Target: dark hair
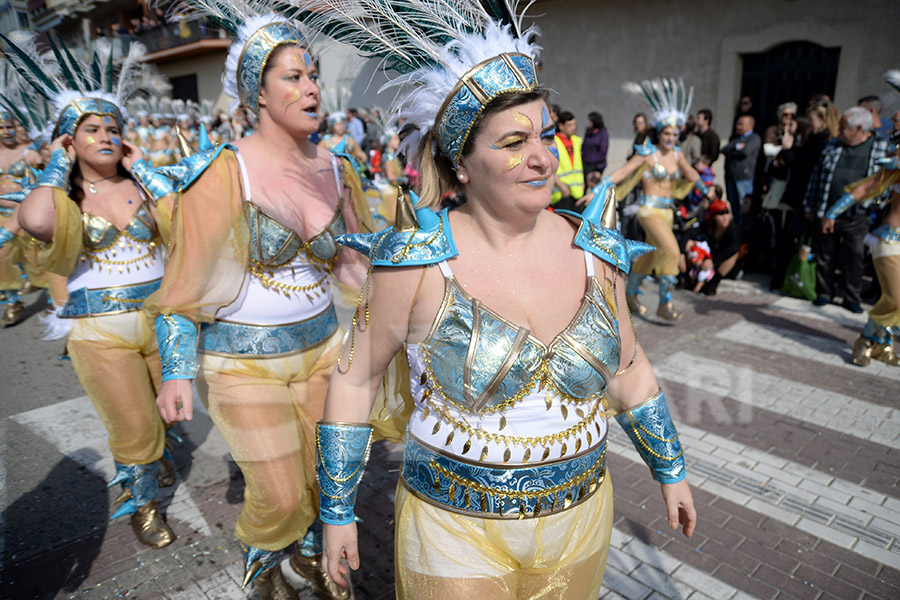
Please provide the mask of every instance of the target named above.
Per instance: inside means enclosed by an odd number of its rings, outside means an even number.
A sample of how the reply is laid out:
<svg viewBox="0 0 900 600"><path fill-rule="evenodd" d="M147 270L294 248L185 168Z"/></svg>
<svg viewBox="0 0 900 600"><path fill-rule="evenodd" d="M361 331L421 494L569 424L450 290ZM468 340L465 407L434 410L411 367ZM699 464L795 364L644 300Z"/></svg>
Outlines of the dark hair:
<svg viewBox="0 0 900 600"><path fill-rule="evenodd" d="M434 143L433 130L422 138L417 149L418 165L420 176L420 206L437 206L444 192L456 187L455 168L450 158L444 155L440 148L436 154L432 154L432 147ZM546 89L538 87L531 91L521 91L502 94L487 104L470 127L467 139L459 154L463 158L471 154L476 140L487 118L506 109L539 100L548 102L549 93Z"/></svg>
<svg viewBox="0 0 900 600"><path fill-rule="evenodd" d="M575 119L575 115L569 111L563 111L558 113L558 124L562 124Z"/></svg>
<svg viewBox="0 0 900 600"><path fill-rule="evenodd" d="M69 196L79 207L85 196L84 191L80 185L77 185L77 178L82 178L81 171L76 158L76 160L69 176ZM117 175L133 180L132 175L125 169L120 160L117 164Z"/></svg>
<svg viewBox="0 0 900 600"><path fill-rule="evenodd" d="M705 108L698 111L698 115L702 115L709 125L711 125L713 117L712 112L710 109Z"/></svg>
<svg viewBox="0 0 900 600"><path fill-rule="evenodd" d="M694 163L701 161L708 165L712 165L712 161L710 156L706 154L701 154Z"/></svg>
<svg viewBox="0 0 900 600"><path fill-rule="evenodd" d="M870 110L873 110L877 112L880 112L882 108L882 103L879 96L875 95L868 95L861 98L857 101L857 106L862 106Z"/></svg>
<svg viewBox="0 0 900 600"><path fill-rule="evenodd" d="M593 124L594 128L599 129L605 129L604 119L600 113L596 111L593 111L588 114L588 120Z"/></svg>

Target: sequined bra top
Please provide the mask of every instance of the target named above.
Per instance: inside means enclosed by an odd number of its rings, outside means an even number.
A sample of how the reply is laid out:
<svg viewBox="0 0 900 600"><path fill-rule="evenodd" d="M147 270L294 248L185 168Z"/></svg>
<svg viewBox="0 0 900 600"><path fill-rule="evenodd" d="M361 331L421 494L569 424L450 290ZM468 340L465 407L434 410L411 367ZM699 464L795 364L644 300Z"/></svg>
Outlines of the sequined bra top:
<svg viewBox="0 0 900 600"><path fill-rule="evenodd" d="M250 200L249 182L244 164L239 154L235 152L240 165L245 191L244 211L250 231L249 253L251 261L266 267L275 268L290 264L302 252L310 263L330 268L336 263L339 248L334 237L347 233L339 201L337 210L328 224L319 232L305 241L293 230L283 225ZM337 191L342 189L337 160L331 156Z"/></svg>
<svg viewBox="0 0 900 600"><path fill-rule="evenodd" d="M593 272L590 256L586 256L589 266L588 287L579 309L568 325L548 346L530 334L527 328L515 325L468 294L456 280L446 262L438 263L445 277L445 291L442 305L427 337L420 345L425 364L425 373L435 389L449 402L466 412L489 413L504 409L528 394L539 383L576 402L591 400L603 394L619 363L620 348L618 322L608 300L610 292L605 293Z"/></svg>
<svg viewBox="0 0 900 600"><path fill-rule="evenodd" d="M270 267L276 267L288 264L301 252L305 253L310 262L331 266L336 259L339 249L334 239L337 235L345 234L346 230L340 205L329 223L321 231L305 242L296 232L280 223L252 202L244 202L244 208L250 231L250 259Z"/></svg>
<svg viewBox="0 0 900 600"><path fill-rule="evenodd" d="M149 211L147 203L143 202L125 228L120 231L109 221L101 216L83 213L82 217L83 225L83 240L84 248L89 251L103 250L111 246L122 235L129 237L133 240L141 242L151 242L159 235L156 223Z"/></svg>
<svg viewBox="0 0 900 600"><path fill-rule="evenodd" d="M670 181L682 178L681 170L677 168L673 173L669 173L664 165L658 162L657 154L653 153L653 165L644 173L644 177L649 178L651 177L659 182Z"/></svg>
<svg viewBox="0 0 900 600"><path fill-rule="evenodd" d="M27 172L28 166L24 158L21 158L12 163L6 170L0 169L0 177L23 177Z"/></svg>

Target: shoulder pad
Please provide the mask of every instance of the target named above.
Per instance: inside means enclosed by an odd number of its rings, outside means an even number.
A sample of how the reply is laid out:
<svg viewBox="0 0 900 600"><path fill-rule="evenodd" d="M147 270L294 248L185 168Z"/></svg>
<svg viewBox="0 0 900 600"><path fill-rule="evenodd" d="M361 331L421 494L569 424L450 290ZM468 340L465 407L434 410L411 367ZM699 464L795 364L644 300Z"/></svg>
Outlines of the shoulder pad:
<svg viewBox="0 0 900 600"><path fill-rule="evenodd" d="M447 208L437 213L428 208L420 208L415 211L415 222L410 226L399 228L395 225L379 232L373 233L346 234L337 237L335 241L368 256L371 266L388 266L393 267L435 264L458 255L450 230Z"/></svg>
<svg viewBox="0 0 900 600"><path fill-rule="evenodd" d="M656 249L652 246L641 242L626 239L616 228L604 226L607 224L614 225L615 205L615 192L611 182L605 182L595 188L594 196L582 215L565 209L555 211L581 219L581 223L574 239L575 244L626 274L630 271L631 262L640 256Z"/></svg>
<svg viewBox="0 0 900 600"><path fill-rule="evenodd" d="M155 168L155 171L173 180L176 188L182 191L190 187L219 155L226 148L234 150L233 146L226 143L203 150L199 150L190 156L173 165Z"/></svg>
<svg viewBox="0 0 900 600"><path fill-rule="evenodd" d="M649 141L650 139L648 136L643 144L637 144L633 145L634 153L641 156L647 156L651 155L657 151L657 148Z"/></svg>
<svg viewBox="0 0 900 600"><path fill-rule="evenodd" d="M675 145L673 148L674 151L683 153L682 147L678 145Z"/></svg>
<svg viewBox="0 0 900 600"><path fill-rule="evenodd" d="M22 190L8 193L0 195L0 199L16 203L21 204L24 199L27 195L28 191L23 188Z"/></svg>
<svg viewBox="0 0 900 600"><path fill-rule="evenodd" d="M361 166L357 158L346 153L340 152L336 152L329 150L331 154L348 162L356 172L358 176L362 177Z"/></svg>

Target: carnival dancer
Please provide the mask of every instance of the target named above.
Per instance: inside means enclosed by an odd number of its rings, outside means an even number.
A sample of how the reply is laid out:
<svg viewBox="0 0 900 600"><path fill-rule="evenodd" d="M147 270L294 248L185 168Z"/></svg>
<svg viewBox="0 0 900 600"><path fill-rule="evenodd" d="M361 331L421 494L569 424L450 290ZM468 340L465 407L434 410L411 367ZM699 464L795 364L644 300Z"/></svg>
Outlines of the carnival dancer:
<svg viewBox="0 0 900 600"><path fill-rule="evenodd" d="M346 113L342 111L329 113L327 120L329 133L318 143L333 153L350 157L355 161L355 167L358 172L367 164L367 158L365 154L359 147L353 137L346 132L346 126L348 121L348 117Z"/></svg>
<svg viewBox="0 0 900 600"><path fill-rule="evenodd" d="M0 325L5 327L17 323L24 313L24 305L21 300L22 296L36 289L48 286L48 276L29 263L26 256L29 251L26 235L18 236L20 229L13 214L24 196L23 190L34 185L36 170L44 167L46 146L38 134L44 125L45 117L40 110L41 106L22 89L21 77L5 62L0 64L0 96L4 98L0 112L0 226L8 231L0 235L10 240L0 250ZM14 39L19 34L12 31L11 35Z"/></svg>
<svg viewBox="0 0 900 600"><path fill-rule="evenodd" d="M874 359L893 365L900 365L900 356L893 350L893 336L900 331L900 133L895 133L891 140L894 149L892 155L878 161L883 169L866 178L847 186L845 194L828 209L822 223L823 231L834 231L834 221L851 206L870 199L889 197L888 205L882 223L867 236L867 241L871 241L873 262L882 293L879 299L869 312L869 318L860 336L855 342L851 360L855 365L866 366ZM900 93L900 71L895 70L885 73L885 80Z"/></svg>
<svg viewBox="0 0 900 600"><path fill-rule="evenodd" d="M117 472L111 485L122 483L121 504L111 518L128 515L139 542L156 547L168 546L176 537L161 516L156 500L161 459L165 451L166 430L153 402L160 382L160 368L153 331L140 312L142 300L160 285L164 256L157 219L162 209L149 200L162 199L169 190L163 189L149 199L136 180L155 190L152 175L137 146L122 141L124 117L122 109L140 68L144 47L133 43L117 75L107 71L112 62L102 51L95 52L92 64L78 65L66 60L57 70L35 51L35 34L30 34L20 43L4 38L4 55L50 103L53 110L51 160L18 210L18 224L40 242L36 256L38 267L66 277L69 296L53 323L58 337L67 336L67 351L80 381L107 430ZM52 35L51 42L57 52L61 43Z"/></svg>
<svg viewBox="0 0 900 600"><path fill-rule="evenodd" d="M673 212L675 200L684 198L693 187L705 195L708 189L676 145L680 129L685 123L693 95L693 87L686 91L683 80L661 79L626 85L626 90L643 95L653 110L651 120L657 140L655 146L648 137L643 144L634 146L635 154L621 167L604 179L617 185L616 194L623 197L640 182L641 188L637 217L645 233L647 243L654 246L656 250L638 259L628 280L627 296L629 309L641 315L646 314L647 309L639 300L641 282L648 276L655 275L659 286L659 303L656 315L670 321L680 320L684 315L674 310L672 292L678 275L681 250L673 232Z"/></svg>
<svg viewBox="0 0 900 600"><path fill-rule="evenodd" d="M336 245L333 237L346 231L371 230L371 219L354 169L307 139L318 127L319 94L317 70L296 22L267 10L266 3L201 0L175 8L182 15L211 16L228 25L235 37L228 54L223 82L233 112L240 106L259 115L259 127L252 135L196 153L167 171L179 180L180 195L173 218L172 246L161 288L144 306L155 319L163 370L163 384L156 403L167 422L192 418L191 379L195 378L201 398L247 481L244 504L234 530L244 554L244 587L252 580L261 598L297 598L296 592L285 582L278 562L284 549L300 541L289 563L298 573L314 583L320 597L343 598L347 593L326 577L321 567L321 526L317 522L318 500L314 466L315 423L321 416L330 373L338 357L341 337L333 302L332 276L359 286L366 266L355 254Z"/></svg>
<svg viewBox="0 0 900 600"><path fill-rule="evenodd" d="M353 504L371 443L370 408L389 361L405 345L415 403L398 429L406 442L395 504L395 545L397 598L539 598L596 599L600 591L612 527L612 487L605 470L608 416L614 411L661 484L670 526L691 535L696 520L679 439L647 358L636 343L624 297L624 278L633 255L650 250L603 226L604 218L614 214L614 201L601 192L582 216L565 217L547 210L558 162L546 93L536 82L534 29L525 30L508 2L491 2L491 13L477 0L398 4L381 0L329 1L310 25L391 60L401 73L394 115L419 127L418 159L422 180L420 209L400 202L394 227L376 234L342 236L339 240L367 254L373 267L328 393L324 419L317 428L321 518L325 524L325 563L330 575L340 582L359 562ZM443 189L461 187L468 201L458 209L436 212Z"/></svg>

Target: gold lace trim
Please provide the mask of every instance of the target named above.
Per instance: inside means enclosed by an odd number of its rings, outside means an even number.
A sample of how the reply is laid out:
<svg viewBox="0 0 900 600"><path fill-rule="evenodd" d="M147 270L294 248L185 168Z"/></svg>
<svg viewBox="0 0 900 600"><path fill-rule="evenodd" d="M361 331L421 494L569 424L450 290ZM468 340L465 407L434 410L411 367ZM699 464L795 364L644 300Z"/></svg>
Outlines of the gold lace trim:
<svg viewBox="0 0 900 600"><path fill-rule="evenodd" d="M103 256L84 247L79 261L88 263L91 268L96 264L102 272L103 265L107 267L109 273L112 273L113 266L117 268L120 273L129 272L132 265L139 271L142 263L147 269L156 259L155 250L158 244L158 237L148 242L126 236L140 245L146 244L146 253L136 257L122 260ZM101 250L106 255L116 256L116 250L114 248ZM120 248L124 249L127 243L123 240L118 243ZM130 249L134 247L133 243L129 241L128 246Z"/></svg>
<svg viewBox="0 0 900 600"><path fill-rule="evenodd" d="M292 293L303 293L310 301L328 293L328 287L326 283L330 276L330 270L324 270L321 278L313 283L304 285L297 285L287 284L276 280L272 277L274 274L274 269L257 261L250 259L249 272L258 279L265 288L277 291L290 298ZM295 274L294 266L291 266L291 273Z"/></svg>

